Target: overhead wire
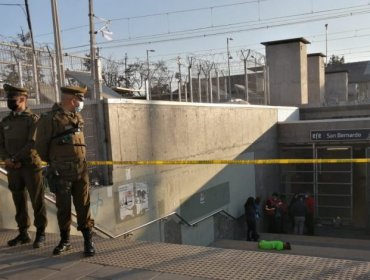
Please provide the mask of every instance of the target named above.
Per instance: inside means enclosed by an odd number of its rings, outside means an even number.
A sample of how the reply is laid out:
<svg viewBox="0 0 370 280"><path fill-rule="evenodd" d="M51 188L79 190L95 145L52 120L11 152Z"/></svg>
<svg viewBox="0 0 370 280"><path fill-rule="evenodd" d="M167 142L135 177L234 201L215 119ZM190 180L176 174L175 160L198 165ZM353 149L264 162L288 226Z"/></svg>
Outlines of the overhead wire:
<svg viewBox="0 0 370 280"><path fill-rule="evenodd" d="M369 3L342 8L333 8L325 10L320 10L296 14L292 15L267 18L260 18L254 21L244 21L218 25L211 24L208 26L197 28L154 34L119 39L109 42L99 42L98 46L109 49L167 42L185 40L204 37L219 36L225 34L244 32L265 29L280 27L288 25L301 24L309 22L325 20L353 16L370 13ZM209 10L239 5L244 5L263 2L268 0L254 0L250 1L243 1L236 3L181 10L158 13L148 14L130 17L114 18L109 21L129 20L140 19L148 17L163 16L167 16L171 14L182 13L189 13L204 10ZM81 45L64 48L66 50L80 49L81 52L85 52L89 49L83 49L89 46L88 44L81 44ZM88 24L67 28L62 30L63 32L88 27ZM369 35L354 35L347 37L342 37L339 39L331 38L331 40L342 40L347 38L366 37ZM322 40L312 40L312 42L322 42ZM20 4L8 4L11 5L22 5ZM40 36L47 34L40 34Z"/></svg>
<svg viewBox="0 0 370 280"><path fill-rule="evenodd" d="M192 39L202 37L207 37L233 33L241 32L278 27L295 24L300 24L315 21L331 19L336 19L336 18L352 16L359 14L366 14L370 13L370 8L365 9L355 10L346 10L338 14L326 14L319 17L313 17L310 15L307 17L297 16L296 15L297 19L291 20L292 16L288 19L275 21L257 22L250 24L245 27L239 27L242 29L230 29L227 25L223 25L219 27L215 27L216 31L205 34L197 34L198 32L202 32L204 28L198 29L193 29L187 33L184 31L182 31L185 36L180 36L174 37L173 34L161 34L139 37L135 39L126 39L128 38L119 39L109 42L98 43L101 46L105 46L104 49L109 49L121 47L126 46L133 46L147 44L151 44L163 42L184 40L188 39ZM89 45L78 45L80 46L69 47L65 48L66 50L86 47ZM154 37L154 40L150 41L137 41L145 39L149 40ZM121 44L117 44L117 43L124 41L128 41L128 43ZM288 17L278 17L274 19L283 19ZM118 45L109 46L115 43ZM165 37L162 40L161 37ZM239 25L243 23L238 23Z"/></svg>

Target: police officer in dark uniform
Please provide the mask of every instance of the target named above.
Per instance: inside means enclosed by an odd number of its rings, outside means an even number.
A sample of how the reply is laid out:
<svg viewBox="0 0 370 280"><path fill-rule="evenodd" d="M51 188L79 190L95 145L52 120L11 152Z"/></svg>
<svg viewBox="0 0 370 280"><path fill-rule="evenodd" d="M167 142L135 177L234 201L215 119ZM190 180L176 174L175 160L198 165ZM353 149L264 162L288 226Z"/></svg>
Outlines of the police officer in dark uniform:
<svg viewBox="0 0 370 280"><path fill-rule="evenodd" d="M14 246L31 242L28 232L30 225L30 220L28 215L27 198L26 190L28 191L31 201L34 213L34 225L37 229L33 247L38 248L44 244L45 238L45 229L47 225L46 209L44 199L44 190L42 181L41 160L34 147L36 132L36 124L39 119L37 115L33 113L27 107L27 102L28 94L26 89L5 84L4 88L7 98L7 106L11 111L9 115L2 119L0 123L0 157L4 162L7 173L9 186L17 213L15 217L20 234L13 239L8 241L8 246Z"/></svg>
<svg viewBox="0 0 370 280"><path fill-rule="evenodd" d="M41 158L49 164L47 176L51 190L55 193L56 197L57 215L61 238L60 242L54 249L53 254L58 255L70 249L71 203L71 195L77 214L78 229L82 232L84 239L84 256L93 256L95 253L95 247L92 241L92 228L95 222L91 218L90 209L89 180L86 161L86 148L84 136L82 129L84 123L82 117L79 113L83 107L84 95L88 89L75 86L61 87L62 93L60 104L54 104L52 111L43 114L38 124L38 128L36 140L36 147Z"/></svg>

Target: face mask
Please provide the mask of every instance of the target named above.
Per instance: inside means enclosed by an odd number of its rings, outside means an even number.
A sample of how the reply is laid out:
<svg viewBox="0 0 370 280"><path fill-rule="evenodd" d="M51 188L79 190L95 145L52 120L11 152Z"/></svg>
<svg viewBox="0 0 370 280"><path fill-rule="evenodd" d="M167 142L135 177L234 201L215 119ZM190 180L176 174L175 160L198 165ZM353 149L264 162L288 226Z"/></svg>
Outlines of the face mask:
<svg viewBox="0 0 370 280"><path fill-rule="evenodd" d="M75 108L76 113L80 113L83 109L84 105L84 102L83 101L79 101L79 105Z"/></svg>
<svg viewBox="0 0 370 280"><path fill-rule="evenodd" d="M15 111L19 108L18 107L17 100L13 99L7 99L7 106L10 110Z"/></svg>

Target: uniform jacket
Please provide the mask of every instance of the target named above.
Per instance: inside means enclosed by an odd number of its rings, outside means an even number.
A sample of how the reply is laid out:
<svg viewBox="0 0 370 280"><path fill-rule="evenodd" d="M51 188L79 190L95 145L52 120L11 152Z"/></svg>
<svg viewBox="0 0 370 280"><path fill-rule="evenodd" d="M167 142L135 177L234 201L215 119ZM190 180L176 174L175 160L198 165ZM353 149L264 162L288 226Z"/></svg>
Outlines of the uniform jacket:
<svg viewBox="0 0 370 280"><path fill-rule="evenodd" d="M40 165L41 161L35 149L35 140L37 123L39 119L38 115L32 113L30 109L27 108L24 112L10 112L10 114L2 119L0 123L0 158L4 160L11 157L16 162L20 162L23 164L31 164Z"/></svg>
<svg viewBox="0 0 370 280"><path fill-rule="evenodd" d="M84 123L82 117L79 113L64 111L62 107L58 104L54 104L52 111L42 114L41 118L38 124L37 130L36 145L37 150L42 160L51 163L55 163L78 162L85 161L86 155L86 148L83 131L82 131Z"/></svg>

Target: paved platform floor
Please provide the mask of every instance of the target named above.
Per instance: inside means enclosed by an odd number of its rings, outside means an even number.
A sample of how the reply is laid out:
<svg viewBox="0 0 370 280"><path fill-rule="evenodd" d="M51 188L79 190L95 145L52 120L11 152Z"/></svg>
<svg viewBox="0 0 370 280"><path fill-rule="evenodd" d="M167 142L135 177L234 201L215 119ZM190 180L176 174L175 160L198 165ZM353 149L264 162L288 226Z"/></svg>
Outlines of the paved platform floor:
<svg viewBox="0 0 370 280"><path fill-rule="evenodd" d="M39 249L32 249L32 243L15 247L8 247L6 241L18 233L12 230L0 230L0 279L34 280L47 279L55 280L60 279L142 279L165 280L246 279L285 279L370 279L370 262L365 260L355 260L345 255L348 250L358 250L358 254L367 252L367 247L361 248L361 242L355 241L357 247L350 249L347 243L345 248L336 248L342 251L335 256L320 256L321 246L315 246L312 250L312 255L305 255L298 247L306 245L297 245L292 241L293 247L292 251L284 253L260 251L254 247L255 243L239 241L239 247L236 242L230 242L237 248L231 249L171 244L119 239L112 240L96 238L97 255L88 259L82 256L83 242L81 237L75 236L71 239L73 247L67 254L60 256L52 256L51 251L59 240L59 236L55 234L48 234L45 246ZM252 247L248 248L242 248L244 244ZM336 244L341 244L341 240L336 240ZM311 245L304 249L309 251ZM363 241L365 245L369 241Z"/></svg>

